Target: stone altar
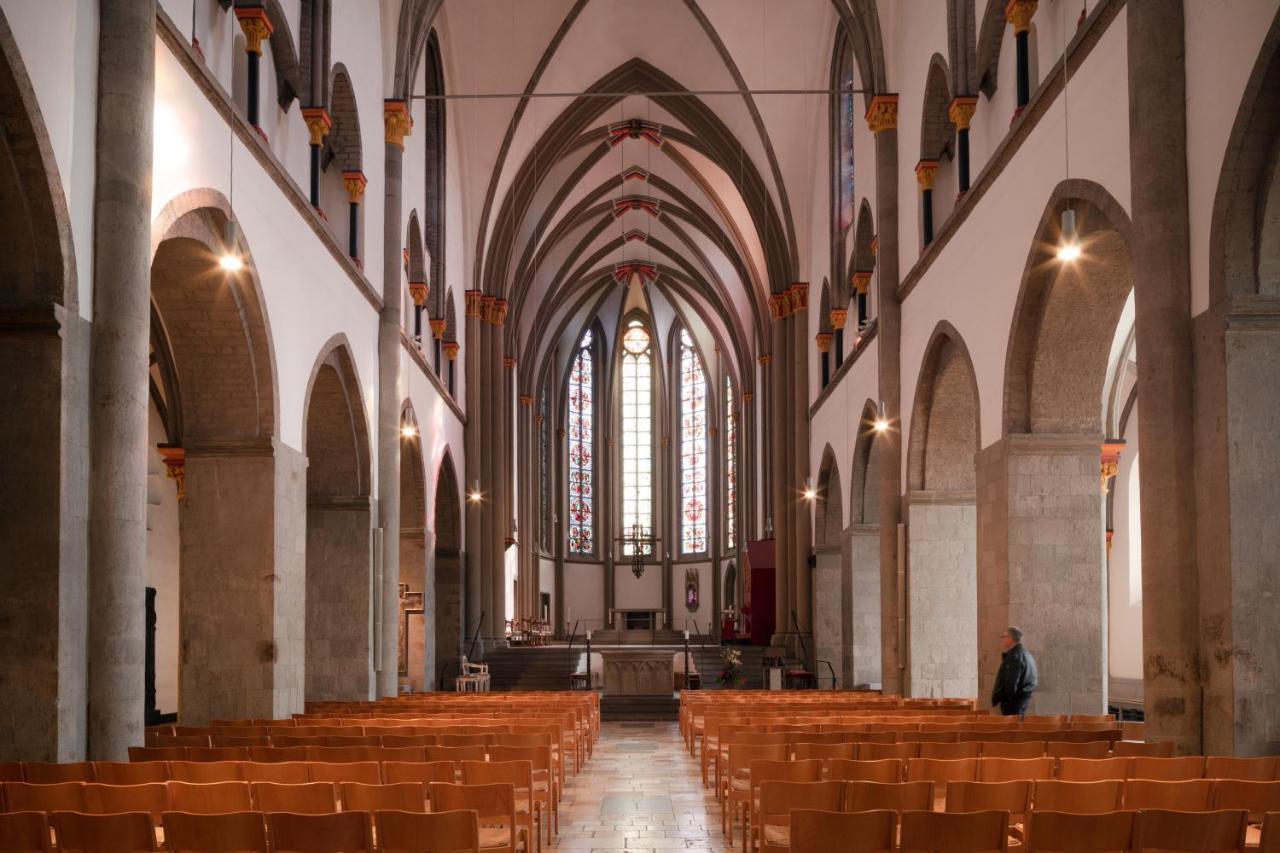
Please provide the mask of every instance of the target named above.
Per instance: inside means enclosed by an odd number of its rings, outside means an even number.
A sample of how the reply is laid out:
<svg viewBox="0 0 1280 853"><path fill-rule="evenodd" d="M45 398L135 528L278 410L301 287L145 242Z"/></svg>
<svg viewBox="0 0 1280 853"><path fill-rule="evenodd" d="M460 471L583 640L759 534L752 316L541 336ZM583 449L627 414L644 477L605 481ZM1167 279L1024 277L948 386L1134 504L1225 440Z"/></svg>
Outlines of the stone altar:
<svg viewBox="0 0 1280 853"><path fill-rule="evenodd" d="M671 695L673 691L673 662L671 649L610 649L602 651L604 660L604 691L606 695Z"/></svg>

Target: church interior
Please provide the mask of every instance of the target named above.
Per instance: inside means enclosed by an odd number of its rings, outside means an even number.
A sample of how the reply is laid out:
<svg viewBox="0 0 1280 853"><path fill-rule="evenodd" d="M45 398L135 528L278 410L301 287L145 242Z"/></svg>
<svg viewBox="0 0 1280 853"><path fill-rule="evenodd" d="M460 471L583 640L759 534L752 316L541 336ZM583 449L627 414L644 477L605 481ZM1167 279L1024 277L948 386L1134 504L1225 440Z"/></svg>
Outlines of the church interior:
<svg viewBox="0 0 1280 853"><path fill-rule="evenodd" d="M0 261L0 850L760 850L1280 850L1280 363L1280 0L58 0L0 0L0 215L16 245Z"/></svg>

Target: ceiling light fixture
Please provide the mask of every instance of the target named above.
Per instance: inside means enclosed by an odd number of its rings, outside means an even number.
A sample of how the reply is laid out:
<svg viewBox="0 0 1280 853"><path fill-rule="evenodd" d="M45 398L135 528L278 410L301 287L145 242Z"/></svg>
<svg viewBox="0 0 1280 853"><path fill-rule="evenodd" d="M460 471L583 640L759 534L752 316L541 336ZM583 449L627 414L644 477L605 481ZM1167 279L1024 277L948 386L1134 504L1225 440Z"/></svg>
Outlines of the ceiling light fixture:
<svg viewBox="0 0 1280 853"><path fill-rule="evenodd" d="M803 492L803 496L805 500L812 502L816 500L817 494L811 477L807 477L805 483L805 487Z"/></svg>
<svg viewBox="0 0 1280 853"><path fill-rule="evenodd" d="M478 479L477 480L473 480L472 489L468 495L468 499L471 503L476 504L482 500L482 496Z"/></svg>
<svg viewBox="0 0 1280 853"><path fill-rule="evenodd" d="M1082 251L1078 234L1075 212L1069 205L1062 211L1060 240L1056 255L1059 261L1066 263L1073 262L1081 256ZM1062 24L1063 44L1062 52L1063 60L1063 91L1064 131L1064 183L1070 179L1070 129L1068 87L1069 81L1068 52L1069 40L1066 34L1066 19L1065 4L1063 4Z"/></svg>
<svg viewBox="0 0 1280 853"><path fill-rule="evenodd" d="M418 435L418 430L417 426L411 423L408 423L401 427L401 433L402 437L412 439Z"/></svg>
<svg viewBox="0 0 1280 853"><path fill-rule="evenodd" d="M886 409L884 401L880 401L877 411L876 419L873 423L874 430L879 433L885 433L889 428L890 424L885 414Z"/></svg>
<svg viewBox="0 0 1280 853"><path fill-rule="evenodd" d="M238 225L234 217L234 130L229 136L229 173L227 222L225 226L222 253L219 258L218 262L221 269L228 273L239 273L244 267L244 262L239 250L239 232Z"/></svg>
<svg viewBox="0 0 1280 853"><path fill-rule="evenodd" d="M1065 262L1073 261L1080 257L1082 252L1077 232L1075 211L1067 207L1061 214L1061 233L1059 246L1056 254L1058 259Z"/></svg>

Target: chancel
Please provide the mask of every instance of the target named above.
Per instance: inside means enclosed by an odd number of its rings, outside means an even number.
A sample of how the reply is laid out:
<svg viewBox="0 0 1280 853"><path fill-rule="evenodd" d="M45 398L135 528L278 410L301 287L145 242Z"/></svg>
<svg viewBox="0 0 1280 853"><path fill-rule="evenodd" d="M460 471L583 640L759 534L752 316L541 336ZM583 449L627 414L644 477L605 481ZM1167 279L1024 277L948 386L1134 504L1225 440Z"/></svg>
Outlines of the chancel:
<svg viewBox="0 0 1280 853"><path fill-rule="evenodd" d="M231 782L244 838L340 837L350 850L400 832L502 835L507 847L737 849L838 851L832 838L916 838L987 810L1005 815L995 835L1042 849L1067 782L1121 781L1095 792L1131 848L1162 846L1156 811L1249 813L1178 838L1242 831L1280 846L1280 715L1280 525L1280 0L65 0L0 0L0 433L0 839L175 839L233 831L192 811L188 783ZM482 781L514 786L509 826L466 799ZM869 818L865 783L934 787ZM316 804L263 784L336 786ZM997 778L1025 795L971 808ZM378 823L378 811L423 812L421 823ZM838 814L791 823L791 802ZM415 784L406 801L356 787ZM1247 803L1230 781L1264 784ZM446 827L441 802L467 813Z"/></svg>

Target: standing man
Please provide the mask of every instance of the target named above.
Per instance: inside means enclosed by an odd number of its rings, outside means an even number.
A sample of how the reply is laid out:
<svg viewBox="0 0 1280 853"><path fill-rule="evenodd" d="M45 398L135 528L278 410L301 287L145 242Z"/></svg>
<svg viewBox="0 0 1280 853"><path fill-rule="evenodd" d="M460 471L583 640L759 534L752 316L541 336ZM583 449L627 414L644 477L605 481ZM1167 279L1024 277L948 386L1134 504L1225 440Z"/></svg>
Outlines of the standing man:
<svg viewBox="0 0 1280 853"><path fill-rule="evenodd" d="M1038 674L1035 660L1021 644L1023 633L1019 627L1011 626L1001 635L1002 653L1002 662L996 678L991 699L993 706L999 706L1001 714L1007 716L1017 715L1023 720L1032 694L1038 684Z"/></svg>

